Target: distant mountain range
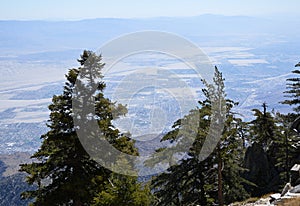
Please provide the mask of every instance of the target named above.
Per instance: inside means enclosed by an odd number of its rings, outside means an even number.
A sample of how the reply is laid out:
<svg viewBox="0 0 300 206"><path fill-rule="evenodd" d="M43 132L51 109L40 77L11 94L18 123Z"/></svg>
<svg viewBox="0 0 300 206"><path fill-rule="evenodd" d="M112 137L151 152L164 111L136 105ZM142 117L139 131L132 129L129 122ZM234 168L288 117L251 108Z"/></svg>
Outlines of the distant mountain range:
<svg viewBox="0 0 300 206"><path fill-rule="evenodd" d="M172 32L184 36L197 43L207 43L202 46L250 46L252 42L249 41L269 43L276 40L286 41L286 36L291 40L297 41L298 35L300 31L298 18L293 19L285 17L279 18L264 18L240 16L231 16L211 15L210 14L193 17L167 17L139 19L116 19L110 18L73 21L0 21L0 26L1 30L0 34L1 56L10 55L34 53L43 53L51 51L62 51L85 48L96 49L103 43L126 33L144 30L154 30ZM61 59L64 56L56 56ZM39 54L34 57L39 58Z"/></svg>

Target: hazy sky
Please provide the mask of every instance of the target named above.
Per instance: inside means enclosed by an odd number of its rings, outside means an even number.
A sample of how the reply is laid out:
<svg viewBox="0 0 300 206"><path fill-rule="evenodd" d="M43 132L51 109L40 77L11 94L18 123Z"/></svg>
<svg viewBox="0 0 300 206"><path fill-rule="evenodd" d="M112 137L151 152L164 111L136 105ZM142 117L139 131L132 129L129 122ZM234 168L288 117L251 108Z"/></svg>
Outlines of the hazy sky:
<svg viewBox="0 0 300 206"><path fill-rule="evenodd" d="M213 14L236 15L246 15L250 16L263 15L271 15L293 13L291 14L300 13L300 0L235 0L104 0L31 0L2 0L0 8L0 19L54 19L83 19L90 18L113 17L121 18L144 17L171 16L194 16L209 13Z"/></svg>

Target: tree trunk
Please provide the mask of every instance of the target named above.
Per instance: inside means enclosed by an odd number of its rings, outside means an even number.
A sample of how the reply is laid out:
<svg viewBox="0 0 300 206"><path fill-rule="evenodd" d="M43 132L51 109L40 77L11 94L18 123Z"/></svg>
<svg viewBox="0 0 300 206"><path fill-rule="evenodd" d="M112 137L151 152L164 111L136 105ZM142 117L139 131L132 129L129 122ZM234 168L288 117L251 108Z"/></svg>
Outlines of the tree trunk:
<svg viewBox="0 0 300 206"><path fill-rule="evenodd" d="M223 190L222 183L223 185L222 176L222 168L223 164L222 161L220 148L219 147L218 156L218 198L219 206L223 206L224 205L223 198Z"/></svg>
<svg viewBox="0 0 300 206"><path fill-rule="evenodd" d="M285 131L285 143L286 149L285 147L286 152L285 150L286 154L285 164L286 176L286 182L290 182L289 169L289 152L288 137L288 133L289 132Z"/></svg>

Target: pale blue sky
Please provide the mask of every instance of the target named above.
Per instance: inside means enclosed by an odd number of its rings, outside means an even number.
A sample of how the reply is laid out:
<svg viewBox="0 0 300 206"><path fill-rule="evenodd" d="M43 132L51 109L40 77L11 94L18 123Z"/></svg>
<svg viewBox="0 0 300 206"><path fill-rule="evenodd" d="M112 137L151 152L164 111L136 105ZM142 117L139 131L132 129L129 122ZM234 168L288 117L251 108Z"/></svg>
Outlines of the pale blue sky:
<svg viewBox="0 0 300 206"><path fill-rule="evenodd" d="M235 0L104 0L31 0L8 0L1 2L0 11L0 19L4 20L7 19L54 19L82 19L108 17L120 18L145 17L170 16L193 16L210 13L212 14L233 15L264 16L271 15L293 13L291 14L300 13L300 0Z"/></svg>

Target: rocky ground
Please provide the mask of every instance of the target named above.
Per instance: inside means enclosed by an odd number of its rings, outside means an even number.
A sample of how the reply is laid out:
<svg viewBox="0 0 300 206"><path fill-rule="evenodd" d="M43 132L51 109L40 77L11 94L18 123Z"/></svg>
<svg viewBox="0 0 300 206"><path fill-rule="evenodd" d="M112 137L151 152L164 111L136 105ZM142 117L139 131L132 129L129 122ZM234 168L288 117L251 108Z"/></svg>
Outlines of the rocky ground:
<svg viewBox="0 0 300 206"><path fill-rule="evenodd" d="M268 195L263 197L259 199L250 199L244 202L235 203L228 205L231 206L267 206L265 205L272 206L300 206L300 185L293 187L289 184L291 183L287 183L281 194L279 193Z"/></svg>
<svg viewBox="0 0 300 206"><path fill-rule="evenodd" d="M250 202L243 202L230 204L229 206L300 206L300 197L297 198L294 198L286 199L278 201L272 201L272 198L262 198L256 201L251 202L251 199Z"/></svg>

